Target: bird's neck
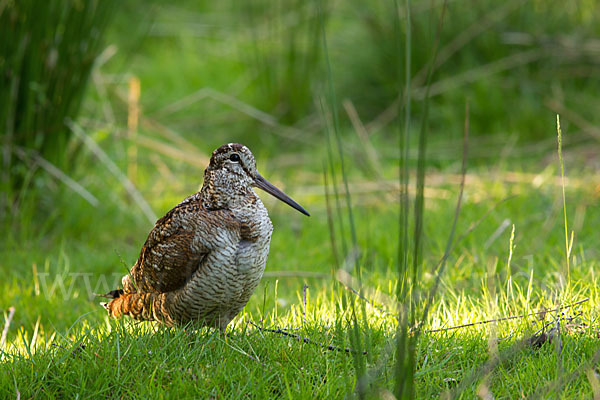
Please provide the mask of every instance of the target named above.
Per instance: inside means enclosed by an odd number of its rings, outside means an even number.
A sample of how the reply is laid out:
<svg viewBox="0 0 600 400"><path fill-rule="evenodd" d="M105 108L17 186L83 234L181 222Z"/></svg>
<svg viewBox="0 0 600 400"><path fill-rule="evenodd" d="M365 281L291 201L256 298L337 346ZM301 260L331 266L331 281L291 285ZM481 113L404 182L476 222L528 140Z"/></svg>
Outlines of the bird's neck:
<svg viewBox="0 0 600 400"><path fill-rule="evenodd" d="M212 174L207 171L203 185L200 192L201 196L201 201L204 208L213 210L218 209L226 209L245 208L248 202L254 202L256 197L255 193L251 188L234 181Z"/></svg>

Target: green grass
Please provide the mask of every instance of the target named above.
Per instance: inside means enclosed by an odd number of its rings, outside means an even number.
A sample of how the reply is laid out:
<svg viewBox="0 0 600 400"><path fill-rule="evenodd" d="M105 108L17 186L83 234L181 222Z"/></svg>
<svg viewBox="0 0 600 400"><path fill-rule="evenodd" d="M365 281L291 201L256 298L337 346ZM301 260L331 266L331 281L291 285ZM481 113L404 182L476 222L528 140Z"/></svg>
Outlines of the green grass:
<svg viewBox="0 0 600 400"><path fill-rule="evenodd" d="M94 70L78 123L121 171L128 171L127 82L131 74L140 77L142 116L139 133L136 187L159 217L199 187L202 179L202 160L219 144L234 141L247 144L255 153L261 173L292 196L312 214L308 219L261 193L275 226L265 278L225 336L215 331L175 328L108 318L92 293L112 289L135 261L152 223L107 166L74 136L70 150L79 157L70 175L99 200L95 207L55 178L33 180L16 215L3 219L0 246L0 309L7 319L9 306L16 309L0 354L0 397L45 398L190 398L342 398L355 395L359 385L368 398L388 397L396 386L396 308L400 211L398 131L392 124L370 124L397 96L397 77L412 67L413 89L424 83L415 78L430 56L439 10L430 15L419 1L413 4L411 64L393 54L403 44L384 40L392 32L405 37L403 18L385 4L356 2L324 4L331 73L326 75L311 46L323 39L314 33L317 3L279 3L272 15L258 6L252 18L228 14L227 5L199 6L188 1L166 6L129 2L107 34L118 53ZM466 186L454 246L416 346L414 393L417 398L473 398L488 391L496 398L588 398L598 394L598 304L597 279L598 173L592 163L598 145L582 122L562 114L566 208L564 212L553 113L545 108L551 98L596 123L597 82L588 80L594 58L581 46L566 60L558 50L544 59L484 77L433 96L429 108L421 273L417 286L423 297L435 282L433 270L444 253L452 227L460 179L465 97L469 99L471 130ZM526 48L560 43L567 26L578 26L577 34L590 41L598 25L593 3L568 12L539 3L536 7L523 5L475 37L433 74L433 85L522 50L498 32L518 32L534 25L543 35ZM367 303L343 287L331 246L323 174L329 156L325 136L328 123L341 142L359 252L357 263ZM559 354L556 339L536 349L523 343L557 313L436 332L430 330L564 306L589 297L589 301L563 311ZM451 1L440 42L440 53L470 25L497 15L497 4L486 3L475 8ZM361 139L341 107L338 122L318 107L323 93L352 102L369 134ZM321 346L355 347L354 329L370 342L364 384L357 385L357 361L349 354ZM344 197L333 215L337 253L343 263L342 241L353 243ZM413 122L402 128L411 133L406 155L411 184L417 174L417 128ZM565 275L565 211L575 237L570 259L570 279ZM266 328L287 328L314 344L255 328L251 321ZM405 118L420 122L423 105L417 98ZM340 194L345 191L337 155L332 161ZM353 289L359 289L352 259L346 267ZM417 320L426 303L421 299L414 304ZM134 27L131 19L152 16ZM325 74L333 88L321 89ZM306 84L294 98L294 86ZM580 66L582 75L568 75ZM172 156L174 149L187 157ZM305 307L303 287L308 287Z"/></svg>
<svg viewBox="0 0 600 400"><path fill-rule="evenodd" d="M295 333L320 343L348 348L349 307L342 307L342 287L330 274L333 266L323 196L300 189L315 182L286 179L287 190L313 214L309 220L267 199L275 227L266 275L247 307L226 336L204 330L197 332L108 319L95 298L89 298L84 276L93 289L103 276L112 281L126 270L120 259L131 265L151 225L124 198L99 189L108 175L99 168L102 178L87 188L98 194L102 205L94 209L78 197L57 195L51 199L61 212L55 217L61 228L49 234L18 243L4 242L2 266L5 276L0 304L17 307L9 332L0 377L2 397L15 395L15 383L22 396L71 397L174 396L180 394L227 397L342 397L354 388L353 361L348 354L330 351L273 333L256 331L250 320L268 327L299 327ZM527 179L522 183L505 183L503 179L527 178L522 170L500 172L481 169L469 173L483 180L466 185L464 210L456 232L460 236L495 204L500 202L475 230L458 244L451 256L425 330L551 308L587 297L591 300L576 307L583 313L570 323L579 327L563 328L562 370L557 369L557 354L552 344L536 349L520 345L542 323L533 317L437 333L423 333L418 343L416 397L425 399L459 387L464 398L471 398L483 380L477 370L490 359L489 337L499 337L498 353L502 360L484 382L498 398L554 392L565 398L589 396L592 390L581 366L592 362L598 344L595 312L599 300L595 274L594 222L599 216L593 207L580 206L593 203L597 195L589 186L576 187L578 176L568 175L572 186L566 186L567 210L576 230L570 285L561 289L558 271L563 271L564 249L560 187L553 184L558 169L555 164L537 188ZM395 243L398 233L396 207L375 192L355 195L355 213L362 271L368 297L383 309L393 312ZM372 353L368 366L371 395L392 389L395 319L367 304ZM425 237L425 271L430 271L443 252L452 216L456 186L444 182L426 186L433 191L426 200ZM31 264L36 263L38 274L48 272L48 281L61 274L74 281L73 292L65 298L58 287L55 296L45 297L43 283L38 276L39 295ZM507 263L511 226L498 235L493 234L506 218L516 225L510 276ZM276 182L285 174L266 160L262 171ZM167 210L161 195L151 202L159 214ZM303 284L309 285L306 318L302 298ZM432 284L434 278L424 272L423 289ZM497 182L484 178L497 172ZM360 179L352 169L350 182ZM532 164L527 168L544 170L543 166ZM564 311L567 317L576 315L574 310ZM141 191L149 198L150 185ZM67 271L88 275L68 275Z"/></svg>

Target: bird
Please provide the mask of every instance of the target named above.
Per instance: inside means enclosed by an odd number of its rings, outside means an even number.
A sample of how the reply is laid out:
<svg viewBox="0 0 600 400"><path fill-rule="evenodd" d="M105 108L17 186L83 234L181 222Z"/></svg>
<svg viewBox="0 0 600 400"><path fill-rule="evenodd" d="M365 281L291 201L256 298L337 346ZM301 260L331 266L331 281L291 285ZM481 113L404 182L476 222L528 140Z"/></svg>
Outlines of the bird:
<svg viewBox="0 0 600 400"><path fill-rule="evenodd" d="M113 318L128 316L139 321L156 321L168 326L185 326L195 324L225 331L227 326L244 307L261 280L267 260L273 227L266 208L254 190L260 188L305 215L311 216L304 208L259 174L253 154L245 145L235 143L221 145L212 153L208 167L204 170L204 180L200 191L187 197L156 222L141 249L139 257L127 275L121 279L122 287L103 295L111 300L102 304Z"/></svg>

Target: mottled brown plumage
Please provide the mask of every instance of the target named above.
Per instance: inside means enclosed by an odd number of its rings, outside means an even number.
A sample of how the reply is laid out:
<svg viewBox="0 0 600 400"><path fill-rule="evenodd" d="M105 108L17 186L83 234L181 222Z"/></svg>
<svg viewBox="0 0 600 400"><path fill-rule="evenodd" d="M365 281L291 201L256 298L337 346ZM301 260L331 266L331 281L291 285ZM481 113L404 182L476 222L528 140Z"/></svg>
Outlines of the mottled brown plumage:
<svg viewBox="0 0 600 400"><path fill-rule="evenodd" d="M259 187L307 215L304 209L258 174L254 157L248 148L239 144L226 144L214 151L204 175L204 181L201 191L187 198L157 221L141 250L140 256L128 275L122 278L123 289L113 291L107 294L112 300L104 304L110 315L116 317L126 315L139 320L154 320L169 325L180 325L193 322L226 330L226 326L244 307L261 279L267 259L272 230L272 225L266 209L252 187Z"/></svg>

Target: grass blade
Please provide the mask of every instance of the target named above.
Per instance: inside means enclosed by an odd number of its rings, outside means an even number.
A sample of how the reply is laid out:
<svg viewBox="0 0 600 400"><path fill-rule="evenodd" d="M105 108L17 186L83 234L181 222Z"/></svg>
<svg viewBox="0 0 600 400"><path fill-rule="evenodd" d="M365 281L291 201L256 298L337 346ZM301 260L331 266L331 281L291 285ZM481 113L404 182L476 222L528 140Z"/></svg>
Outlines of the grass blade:
<svg viewBox="0 0 600 400"><path fill-rule="evenodd" d="M566 207L565 182L564 165L562 153L562 131L560 125L560 118L559 114L556 115L557 135L557 143L561 174L562 201L563 203L564 228L565 242L565 257L567 273L567 286L569 285L570 279L570 250L568 230L567 212Z"/></svg>

